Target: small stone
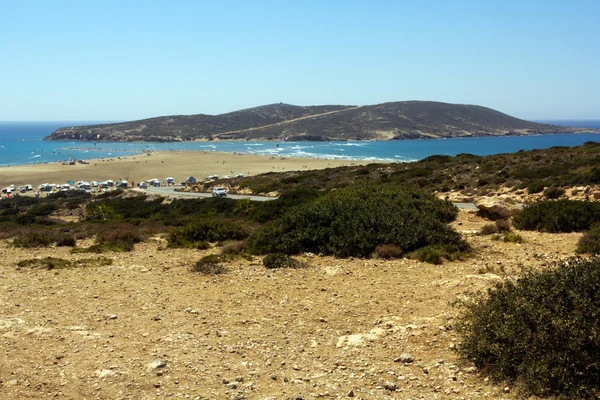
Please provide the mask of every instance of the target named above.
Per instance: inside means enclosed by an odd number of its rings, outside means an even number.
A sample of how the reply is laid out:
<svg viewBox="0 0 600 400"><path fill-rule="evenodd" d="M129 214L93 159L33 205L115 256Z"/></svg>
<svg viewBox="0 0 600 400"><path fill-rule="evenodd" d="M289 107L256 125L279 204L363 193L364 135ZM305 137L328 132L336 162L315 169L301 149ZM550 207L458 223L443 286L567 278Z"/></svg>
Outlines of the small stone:
<svg viewBox="0 0 600 400"><path fill-rule="evenodd" d="M110 320L114 320L118 318L119 317L115 314L109 314L111 315L107 315L106 314L105 319Z"/></svg>
<svg viewBox="0 0 600 400"><path fill-rule="evenodd" d="M161 386L161 382L157 382L152 385L156 388L160 388Z"/></svg>
<svg viewBox="0 0 600 400"><path fill-rule="evenodd" d="M397 389L397 385L394 383L390 381L385 381L382 386L383 386L383 388L389 391L396 391Z"/></svg>
<svg viewBox="0 0 600 400"><path fill-rule="evenodd" d="M354 397L354 392L351 390L350 390L347 395L347 397Z"/></svg>
<svg viewBox="0 0 600 400"><path fill-rule="evenodd" d="M155 321L159 321L163 318L161 316L157 315L151 318L153 319L151 320Z"/></svg>
<svg viewBox="0 0 600 400"><path fill-rule="evenodd" d="M235 381L231 381L233 382L230 382L226 384L227 388L232 389L237 389L239 382Z"/></svg>
<svg viewBox="0 0 600 400"><path fill-rule="evenodd" d="M146 367L147 371L151 371L162 368L165 368L167 364L165 361L159 360L153 360L153 361L149 363Z"/></svg>
<svg viewBox="0 0 600 400"><path fill-rule="evenodd" d="M412 363L414 360L414 356L410 353L402 353L400 356L395 359L394 358L394 362L408 363Z"/></svg>
<svg viewBox="0 0 600 400"><path fill-rule="evenodd" d="M269 377L273 380L277 380L277 375L274 375L274 374Z"/></svg>
<svg viewBox="0 0 600 400"><path fill-rule="evenodd" d="M511 390L510 389L507 385L507 387L504 387L504 392L507 393Z"/></svg>

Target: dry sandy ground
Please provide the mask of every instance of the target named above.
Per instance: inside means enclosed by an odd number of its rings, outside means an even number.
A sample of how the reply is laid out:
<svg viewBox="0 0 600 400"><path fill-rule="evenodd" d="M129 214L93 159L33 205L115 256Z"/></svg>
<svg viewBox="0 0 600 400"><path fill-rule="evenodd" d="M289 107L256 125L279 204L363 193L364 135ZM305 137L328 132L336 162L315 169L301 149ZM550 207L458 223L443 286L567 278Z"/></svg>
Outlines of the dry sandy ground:
<svg viewBox="0 0 600 400"><path fill-rule="evenodd" d="M346 165L360 165L369 163L365 161L331 160L322 159L291 157L287 158L229 153L189 151L185 152L156 152L149 156L145 155L132 156L121 159L105 159L91 160L89 164L63 165L58 163L0 167L0 187L5 187L12 184L16 186L30 184L35 186L44 183L65 183L69 180L75 182L80 180L95 181L125 179L136 183L153 178L162 179L173 176L178 183L191 175L199 179L215 174L219 176L242 174L248 176L268 172L277 172L321 169Z"/></svg>
<svg viewBox="0 0 600 400"><path fill-rule="evenodd" d="M138 245L132 254L107 254L115 263L111 266L52 271L15 268L19 260L51 255L68 259L96 257L84 254L70 255L67 248L28 250L11 248L6 240L0 243L0 399L285 399L289 398L428 399L522 399L515 388L489 382L475 372L471 364L459 360L453 349L458 340L454 327L457 310L450 304L468 291L483 289L496 281L519 274L524 268L544 268L553 261L572 255L580 234L550 234L519 232L527 241L520 245L501 242L473 234L488 222L462 210L454 226L464 234L477 251L470 260L436 266L409 260L342 259L304 255L309 267L297 270L265 270L260 259L231 261L229 274L209 277L191 272L189 266L205 254L219 250L160 250L161 239ZM410 353L411 357L400 360L401 353Z"/></svg>

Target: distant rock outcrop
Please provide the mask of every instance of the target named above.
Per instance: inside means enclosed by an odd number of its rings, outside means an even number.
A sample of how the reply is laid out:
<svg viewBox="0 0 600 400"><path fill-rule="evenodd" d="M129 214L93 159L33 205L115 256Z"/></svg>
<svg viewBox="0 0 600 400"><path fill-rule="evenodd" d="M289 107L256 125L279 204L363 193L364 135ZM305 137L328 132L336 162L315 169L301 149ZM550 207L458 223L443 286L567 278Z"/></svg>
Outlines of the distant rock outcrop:
<svg viewBox="0 0 600 400"><path fill-rule="evenodd" d="M485 107L420 101L386 103L368 106L351 106L333 105L304 107L279 103L213 116L204 114L161 117L129 122L88 126L65 127L58 129L45 139L53 140L154 141L234 140L342 141L347 140L381 140L520 135L586 131L582 129L562 127L525 121Z"/></svg>

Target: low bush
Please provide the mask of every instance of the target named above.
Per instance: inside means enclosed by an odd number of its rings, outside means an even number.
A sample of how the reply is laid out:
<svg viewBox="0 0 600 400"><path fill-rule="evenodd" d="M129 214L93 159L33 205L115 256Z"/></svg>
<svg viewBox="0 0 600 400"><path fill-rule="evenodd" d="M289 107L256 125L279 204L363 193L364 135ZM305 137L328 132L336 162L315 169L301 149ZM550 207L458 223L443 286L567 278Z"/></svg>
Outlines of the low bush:
<svg viewBox="0 0 600 400"><path fill-rule="evenodd" d="M220 257L216 255L208 255L203 257L192 266L192 271L201 273L207 275L214 275L223 274L229 271L220 263Z"/></svg>
<svg viewBox="0 0 600 400"><path fill-rule="evenodd" d="M37 268L50 270L57 269L93 266L104 266L112 264L112 259L103 258L87 259L72 261L54 257L46 257L39 259L33 259L23 260L17 263L17 267L22 268Z"/></svg>
<svg viewBox="0 0 600 400"><path fill-rule="evenodd" d="M245 238L248 234L246 230L232 221L222 221L214 219L200 219L182 227L177 228L169 235L168 242L168 247L197 247L197 243L202 242L216 242L228 240L240 240Z"/></svg>
<svg viewBox="0 0 600 400"><path fill-rule="evenodd" d="M391 185L358 185L329 193L313 201L291 209L271 225L261 228L246 240L249 251L255 254L277 253L296 254L303 252L319 253L343 257L354 256L367 257L372 254L378 245L393 244L408 252L433 244L447 244L456 245L464 251L470 248L459 234L446 224L456 217L457 209L450 203L436 198L431 194L414 189L406 189Z"/></svg>
<svg viewBox="0 0 600 400"><path fill-rule="evenodd" d="M225 244L221 249L221 255L238 255L246 251L245 241L235 241Z"/></svg>
<svg viewBox="0 0 600 400"><path fill-rule="evenodd" d="M551 186L544 190L543 194L545 198L550 199L557 199L561 197L561 196L565 194L565 190L561 188L553 186Z"/></svg>
<svg viewBox="0 0 600 400"><path fill-rule="evenodd" d="M582 236L578 242L577 247L577 253L585 253L600 254L600 224L596 224L586 233Z"/></svg>
<svg viewBox="0 0 600 400"><path fill-rule="evenodd" d="M492 239L495 240L499 240L510 243L522 243L526 240L520 235L512 232L506 232L506 233L499 235L494 236Z"/></svg>
<svg viewBox="0 0 600 400"><path fill-rule="evenodd" d="M511 229L511 224L509 220L505 219L499 219L495 221L495 225L499 233L500 232L509 232Z"/></svg>
<svg viewBox="0 0 600 400"><path fill-rule="evenodd" d="M104 230L97 235L96 242L100 244L122 243L131 245L142 242L143 238L139 229L137 226L128 224L117 224L113 225L109 225L106 230Z"/></svg>
<svg viewBox="0 0 600 400"><path fill-rule="evenodd" d="M541 193L544 189L545 189L546 185L544 182L538 181L533 181L535 182L531 182L527 187L527 190L529 194Z"/></svg>
<svg viewBox="0 0 600 400"><path fill-rule="evenodd" d="M600 222L600 203L587 201L565 200L559 200L555 201L543 201L527 206L513 217L513 224L519 229L544 231L554 233L561 232L586 231L594 224Z"/></svg>
<svg viewBox="0 0 600 400"><path fill-rule="evenodd" d="M482 235L490 235L495 234L499 232L499 230L496 224L486 224L481 228L480 233Z"/></svg>
<svg viewBox="0 0 600 400"><path fill-rule="evenodd" d="M402 257L403 253L402 249L399 246L391 244L387 244L385 245L381 245L376 247L374 252L374 256L378 258L385 259L396 259Z"/></svg>
<svg viewBox="0 0 600 400"><path fill-rule="evenodd" d="M408 257L414 259L424 262L438 265L443 263L444 260L452 261L465 259L468 253L467 250L455 245L430 245L418 249L408 254Z"/></svg>
<svg viewBox="0 0 600 400"><path fill-rule="evenodd" d="M600 331L600 297L597 292L600 285L600 257L596 256L589 259L572 259L564 262L552 269L539 272L530 272L518 280L500 282L486 292L473 295L468 301L461 303L461 313L456 327L462 339L458 348L464 357L474 362L476 367L497 381L521 382L525 390L538 396L556 395L572 398L595 398L600 392Z"/></svg>
<svg viewBox="0 0 600 400"><path fill-rule="evenodd" d="M86 248L73 248L70 253L94 253L117 252L128 252L133 251L133 245L128 243L122 242L105 242L101 243L97 243Z"/></svg>
<svg viewBox="0 0 600 400"><path fill-rule="evenodd" d="M31 232L15 237L12 244L16 247L30 248L47 247L51 245L54 241L51 235L47 233L43 232Z"/></svg>
<svg viewBox="0 0 600 400"><path fill-rule="evenodd" d="M305 264L291 257L286 254L280 253L271 253L264 256L262 261L264 266L268 269L289 268L301 268L305 267Z"/></svg>
<svg viewBox="0 0 600 400"><path fill-rule="evenodd" d="M60 234L56 240L56 246L59 247L72 247L76 246L76 241L75 237L71 234Z"/></svg>

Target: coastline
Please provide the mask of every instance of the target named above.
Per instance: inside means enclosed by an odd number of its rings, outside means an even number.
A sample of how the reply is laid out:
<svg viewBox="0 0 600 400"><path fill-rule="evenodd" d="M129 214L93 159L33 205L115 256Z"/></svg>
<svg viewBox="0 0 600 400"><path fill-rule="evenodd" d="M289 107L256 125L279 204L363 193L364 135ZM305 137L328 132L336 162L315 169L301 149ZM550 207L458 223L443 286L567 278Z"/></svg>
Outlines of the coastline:
<svg viewBox="0 0 600 400"><path fill-rule="evenodd" d="M88 164L63 165L60 161L42 164L24 164L0 167L0 188L13 184L17 187L24 184L39 185L43 183L65 183L69 180L75 182L81 180L94 181L125 179L130 184L153 178L162 179L173 176L178 183L191 175L201 180L212 174L220 176L240 174L247 176L270 172L277 172L311 170L353 165L362 165L373 162L372 160L334 160L322 158L288 157L197 150L157 151L133 156L91 159Z"/></svg>

